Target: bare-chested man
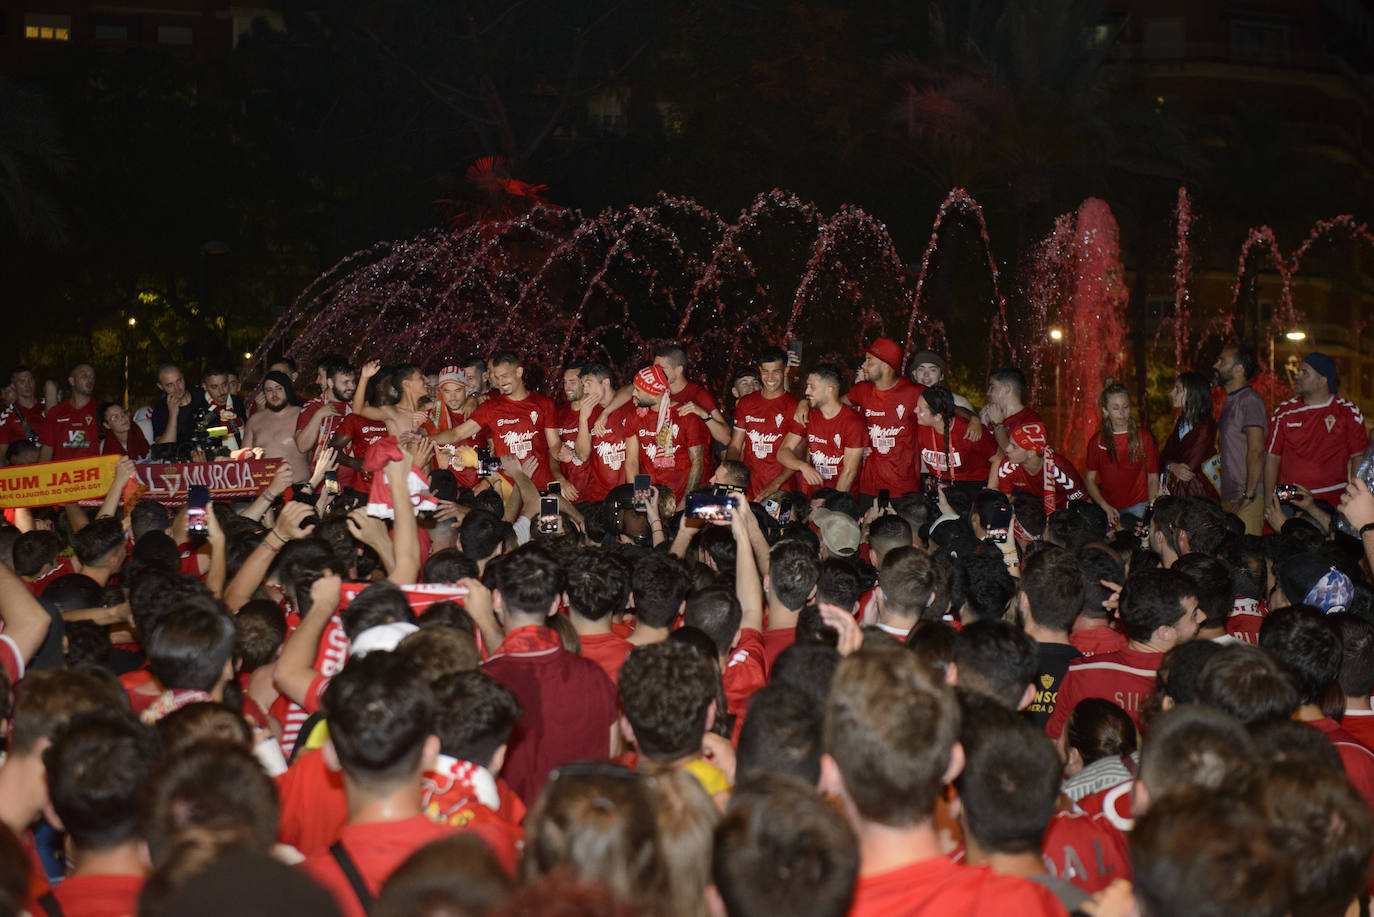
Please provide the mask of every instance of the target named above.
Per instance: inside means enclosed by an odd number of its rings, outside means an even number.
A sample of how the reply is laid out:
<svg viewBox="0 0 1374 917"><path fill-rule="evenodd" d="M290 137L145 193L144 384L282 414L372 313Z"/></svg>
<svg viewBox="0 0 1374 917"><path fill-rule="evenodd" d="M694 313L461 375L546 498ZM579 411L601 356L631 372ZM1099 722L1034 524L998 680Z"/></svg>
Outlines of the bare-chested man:
<svg viewBox="0 0 1374 917"><path fill-rule="evenodd" d="M264 458L278 458L287 461L293 470L293 480L306 481L311 472L306 455L297 448L295 440L296 423L301 410L288 376L275 370L264 377L263 390L265 401L264 410L254 413L246 425L244 448L262 448Z"/></svg>

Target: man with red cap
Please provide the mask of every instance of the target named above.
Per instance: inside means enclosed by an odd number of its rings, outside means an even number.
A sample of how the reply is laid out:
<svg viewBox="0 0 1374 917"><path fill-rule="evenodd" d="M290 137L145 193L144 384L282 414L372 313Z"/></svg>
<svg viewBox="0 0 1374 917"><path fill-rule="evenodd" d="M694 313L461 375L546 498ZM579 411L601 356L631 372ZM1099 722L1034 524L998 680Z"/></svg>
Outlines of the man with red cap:
<svg viewBox="0 0 1374 917"><path fill-rule="evenodd" d="M795 418L777 456L784 467L798 471L802 490L808 497L820 488L833 488L842 492L853 492L858 484L867 438L867 429L861 417L840 400L841 374L839 368L830 364L820 364L813 368L807 379L805 394L808 410L804 423ZM802 458L803 447L810 459Z"/></svg>
<svg viewBox="0 0 1374 917"><path fill-rule="evenodd" d="M509 455L522 463L532 459L535 467L530 477L537 488L545 489L551 480L558 480L567 491L568 485L558 472L557 458L560 446L555 408L552 401L540 393L529 390L524 379L524 368L518 356L511 351L497 351L489 359L490 375L497 393L473 410L471 416L456 428L434 434L430 438L437 446L463 442L481 433L491 439L494 457L500 458Z"/></svg>
<svg viewBox="0 0 1374 917"><path fill-rule="evenodd" d="M673 411L667 375L660 366L652 365L640 370L634 377L632 400L634 407L628 418L626 429L626 482L632 482L636 474L649 473L654 484L670 488L679 502L703 481L703 455L710 436L703 422L695 415Z"/></svg>
<svg viewBox="0 0 1374 917"><path fill-rule="evenodd" d="M1048 445L1044 425L1039 423L1026 423L1011 430L1007 447L1007 456L995 471L998 489L1006 495L1021 489L1041 497L1047 515L1065 506L1070 500L1088 500L1081 476L1068 459L1055 453Z"/></svg>
<svg viewBox="0 0 1374 917"><path fill-rule="evenodd" d="M866 496L876 496L879 490L888 490L893 496L920 491L918 450L916 446L916 404L924 387L901 376L902 347L887 337L878 337L868 348L859 375L860 381L850 388L845 400L856 407L866 422L869 445L859 480L859 491Z"/></svg>
<svg viewBox="0 0 1374 917"><path fill-rule="evenodd" d="M421 430L429 436L459 427L476 407L477 400L470 396L467 377L462 367L451 365L442 368L437 378L436 388L438 397L430 410L429 418L421 425ZM449 467L460 487L475 488L479 480L477 469L449 463ZM452 455L459 448L465 446L476 448L483 444L480 434L441 448L443 454Z"/></svg>

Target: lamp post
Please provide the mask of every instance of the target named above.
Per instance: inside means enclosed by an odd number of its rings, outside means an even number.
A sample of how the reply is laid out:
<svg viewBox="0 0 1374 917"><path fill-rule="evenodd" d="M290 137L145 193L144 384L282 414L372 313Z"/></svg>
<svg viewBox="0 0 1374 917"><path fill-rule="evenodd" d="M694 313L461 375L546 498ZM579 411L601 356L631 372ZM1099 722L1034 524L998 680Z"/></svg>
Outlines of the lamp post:
<svg viewBox="0 0 1374 917"><path fill-rule="evenodd" d="M123 402L125 410L129 410L130 396L130 336L133 331L127 331L124 336L124 391ZM136 327L137 321L135 317L128 317L127 322L128 330Z"/></svg>
<svg viewBox="0 0 1374 917"><path fill-rule="evenodd" d="M1064 426L1063 410L1061 392L1061 370L1063 357L1062 348L1064 333L1059 327L1049 329L1048 335L1051 341L1055 346L1055 362L1054 377L1055 399L1055 423L1056 429L1063 430Z"/></svg>

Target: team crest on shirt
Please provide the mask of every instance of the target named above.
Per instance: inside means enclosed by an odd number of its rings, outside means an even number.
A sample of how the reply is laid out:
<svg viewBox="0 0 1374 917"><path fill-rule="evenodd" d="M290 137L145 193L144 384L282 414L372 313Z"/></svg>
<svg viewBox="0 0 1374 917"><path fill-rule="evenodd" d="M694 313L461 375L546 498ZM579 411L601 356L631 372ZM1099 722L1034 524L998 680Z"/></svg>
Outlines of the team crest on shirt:
<svg viewBox="0 0 1374 917"><path fill-rule="evenodd" d="M537 423L537 411L532 410L529 415L531 424Z"/></svg>
<svg viewBox="0 0 1374 917"><path fill-rule="evenodd" d="M1054 680L1054 676L1047 674L1040 676L1040 681L1044 689L1047 690L1053 686Z"/></svg>
<svg viewBox="0 0 1374 917"><path fill-rule="evenodd" d="M834 435L834 442L837 447L841 445L841 438L838 433Z"/></svg>
<svg viewBox="0 0 1374 917"><path fill-rule="evenodd" d="M898 404L895 409L897 417L900 419L903 417L904 413L905 406L902 404Z"/></svg>
<svg viewBox="0 0 1374 917"><path fill-rule="evenodd" d="M779 427L782 425L783 417L782 413L778 413L775 417L774 422L775 426Z"/></svg>
<svg viewBox="0 0 1374 917"><path fill-rule="evenodd" d="M1336 421L1336 419L1333 414L1329 414L1325 417L1324 422L1328 433L1332 432Z"/></svg>

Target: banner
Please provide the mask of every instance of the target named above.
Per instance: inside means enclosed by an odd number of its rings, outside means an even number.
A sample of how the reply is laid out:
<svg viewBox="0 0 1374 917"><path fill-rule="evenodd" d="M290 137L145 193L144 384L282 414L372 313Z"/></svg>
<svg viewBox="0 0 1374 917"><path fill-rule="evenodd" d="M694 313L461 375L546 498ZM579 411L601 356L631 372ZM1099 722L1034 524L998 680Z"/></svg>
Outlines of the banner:
<svg viewBox="0 0 1374 917"><path fill-rule="evenodd" d="M212 500L255 499L272 479L281 460L273 458L258 460L236 460L194 463L149 463L136 465L134 482L147 490L138 499L150 499L167 506L180 506L186 503L188 487L198 485L209 486ZM82 499L82 506L98 506L105 496L105 489L92 499ZM119 456L106 456L114 460Z"/></svg>
<svg viewBox="0 0 1374 917"><path fill-rule="evenodd" d="M421 584L401 585L413 612L421 615L430 605L445 601L455 601L462 604L467 594L467 587L459 584ZM341 584L339 609L347 607L370 583L345 582Z"/></svg>
<svg viewBox="0 0 1374 917"><path fill-rule="evenodd" d="M180 506L186 502L188 487L197 485L208 486L212 500L254 499L270 482L281 460L273 459L234 460L193 463L152 463L136 465L135 478L149 490L143 497L170 506Z"/></svg>
<svg viewBox="0 0 1374 917"><path fill-rule="evenodd" d="M115 469L119 456L108 455L44 463L0 468L0 507L38 507L94 499L98 504L113 483Z"/></svg>

